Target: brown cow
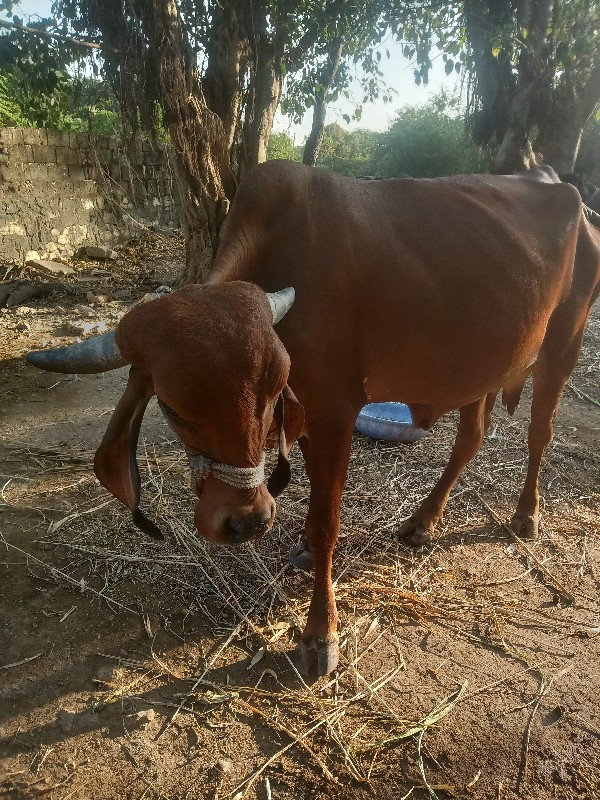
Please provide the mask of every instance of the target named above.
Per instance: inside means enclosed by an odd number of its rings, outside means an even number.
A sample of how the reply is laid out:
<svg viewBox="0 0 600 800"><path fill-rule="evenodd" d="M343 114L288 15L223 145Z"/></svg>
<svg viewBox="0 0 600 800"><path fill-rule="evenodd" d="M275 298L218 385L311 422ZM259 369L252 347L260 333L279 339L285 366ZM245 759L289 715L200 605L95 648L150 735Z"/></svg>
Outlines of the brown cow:
<svg viewBox="0 0 600 800"><path fill-rule="evenodd" d="M132 364L128 386L115 411L94 465L102 483L133 511L136 522L153 535L161 534L139 511L139 476L134 454L143 411L152 394L156 394L171 425L189 452L198 496L195 524L206 539L225 544L246 541L271 527L276 507L272 498L288 480L287 450L299 435L311 485L305 548L298 561L314 563L314 591L298 656L303 673L316 658L318 673L327 674L338 664L337 615L330 573L355 418L365 402L397 400L408 404L418 425L429 429L442 414L460 408L460 424L449 463L431 493L400 529L400 535L417 545L428 540L442 514L454 482L481 445L497 392L503 388L503 401L512 414L528 374L534 373L527 476L512 524L519 535L534 538L539 524L538 472L561 391L576 362L588 313L600 287L600 233L586 221L578 192L545 167L520 177L475 175L419 180L360 181L286 162L270 162L254 169L240 187L224 227L216 262L206 285L189 287L129 311L116 330L116 348L111 337L44 354L32 354L29 361L52 371L98 371L126 362ZM262 454L270 428L279 429L280 460L267 490L262 481ZM285 287L295 288L296 301L274 331L267 295Z"/></svg>

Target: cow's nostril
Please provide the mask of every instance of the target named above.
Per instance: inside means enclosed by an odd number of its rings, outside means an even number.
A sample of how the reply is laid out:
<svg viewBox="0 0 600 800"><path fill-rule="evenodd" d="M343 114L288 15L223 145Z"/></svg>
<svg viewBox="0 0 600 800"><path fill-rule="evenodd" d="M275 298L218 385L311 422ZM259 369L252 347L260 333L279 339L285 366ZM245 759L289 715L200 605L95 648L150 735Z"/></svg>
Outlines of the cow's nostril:
<svg viewBox="0 0 600 800"><path fill-rule="evenodd" d="M229 538L232 543L240 543L244 537L244 533L243 518L231 518L227 521L226 525Z"/></svg>
<svg viewBox="0 0 600 800"><path fill-rule="evenodd" d="M250 514L240 517L228 519L226 525L229 538L232 543L240 543L249 539L266 531L273 517L273 508L269 509L261 513Z"/></svg>

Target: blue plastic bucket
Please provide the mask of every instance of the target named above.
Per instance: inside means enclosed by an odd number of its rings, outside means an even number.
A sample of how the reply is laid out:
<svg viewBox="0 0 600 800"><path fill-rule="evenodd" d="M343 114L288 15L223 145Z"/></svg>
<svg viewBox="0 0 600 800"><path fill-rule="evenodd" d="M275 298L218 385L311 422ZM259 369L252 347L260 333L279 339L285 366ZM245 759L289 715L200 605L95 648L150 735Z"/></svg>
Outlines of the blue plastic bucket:
<svg viewBox="0 0 600 800"><path fill-rule="evenodd" d="M358 415L355 427L359 432L371 438L404 443L413 443L427 435L427 431L414 426L410 410L405 404L394 402L386 402L384 403L373 403L364 406Z"/></svg>

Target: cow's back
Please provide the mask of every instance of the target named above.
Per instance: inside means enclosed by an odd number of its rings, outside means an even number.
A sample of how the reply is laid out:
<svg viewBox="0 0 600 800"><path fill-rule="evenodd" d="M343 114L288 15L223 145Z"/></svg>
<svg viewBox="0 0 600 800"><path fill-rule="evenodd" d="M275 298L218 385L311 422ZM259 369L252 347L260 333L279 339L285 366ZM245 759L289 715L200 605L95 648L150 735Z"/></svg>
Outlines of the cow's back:
<svg viewBox="0 0 600 800"><path fill-rule="evenodd" d="M526 367L536 359L550 315L569 291L582 204L575 188L557 182L504 176L474 175L448 178L361 181L289 162L270 162L253 170L238 190L210 281L250 280L270 292L291 284L296 290L296 304L278 329L292 359L292 371L307 372L315 361L332 363L338 380L363 381L372 400L393 398L417 403L432 392L431 374L437 375L438 400L454 407L472 399L471 394L498 387L509 375ZM486 374L487 386L475 386L469 374Z"/></svg>

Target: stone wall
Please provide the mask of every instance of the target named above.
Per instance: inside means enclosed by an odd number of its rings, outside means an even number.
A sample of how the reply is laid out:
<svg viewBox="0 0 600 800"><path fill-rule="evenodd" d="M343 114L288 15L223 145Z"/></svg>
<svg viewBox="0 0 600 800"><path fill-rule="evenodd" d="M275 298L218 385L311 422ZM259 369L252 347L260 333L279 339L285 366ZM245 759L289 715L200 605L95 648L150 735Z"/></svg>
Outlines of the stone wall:
<svg viewBox="0 0 600 800"><path fill-rule="evenodd" d="M179 224L179 212L172 166L167 147L138 141L126 149L121 142L99 135L40 129L0 128L0 260L21 262L34 257L71 257L79 246L87 244L112 245L132 238L149 226L174 227Z"/></svg>

